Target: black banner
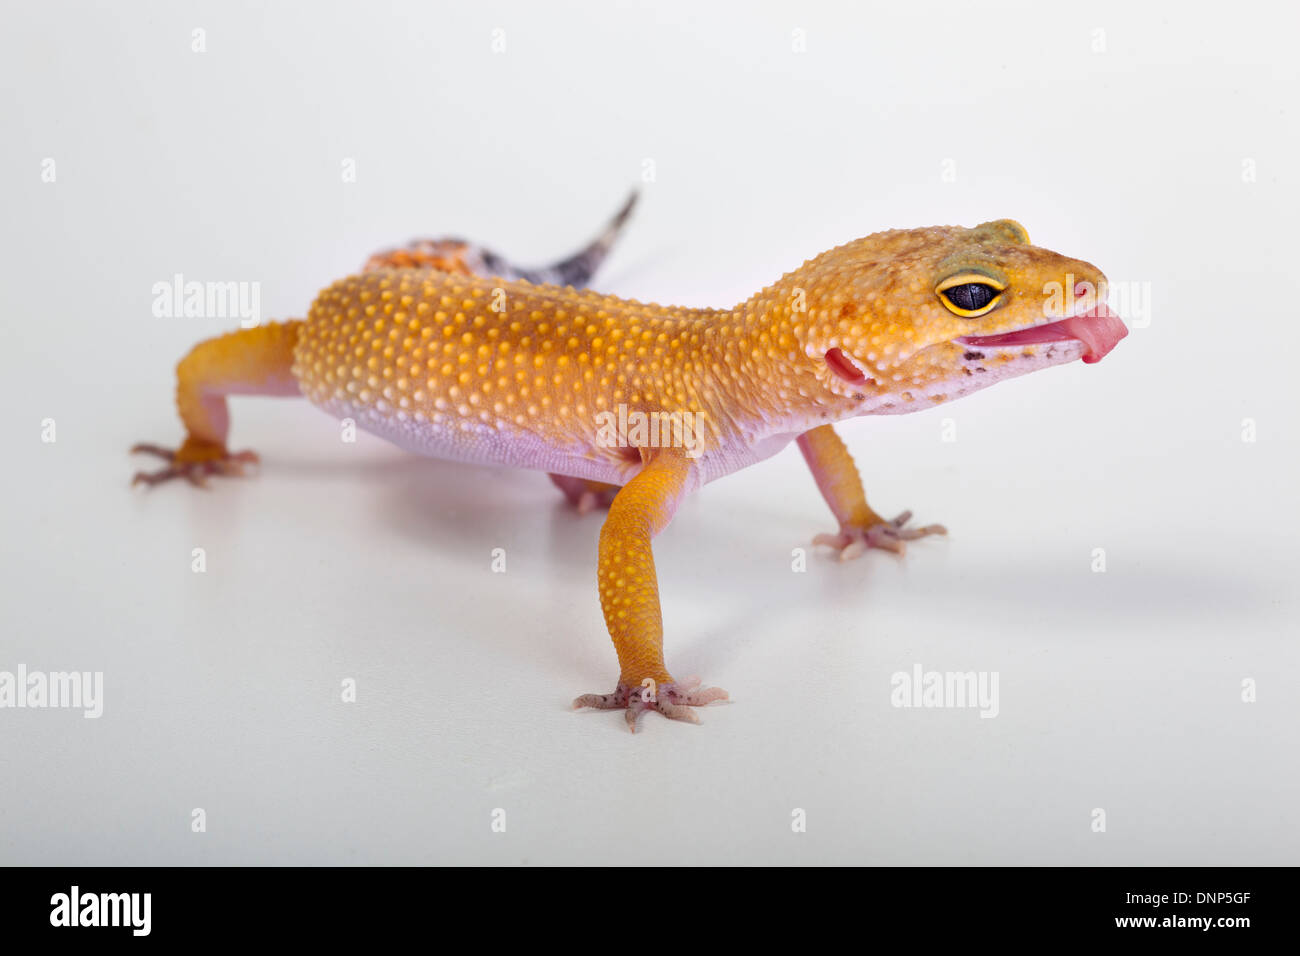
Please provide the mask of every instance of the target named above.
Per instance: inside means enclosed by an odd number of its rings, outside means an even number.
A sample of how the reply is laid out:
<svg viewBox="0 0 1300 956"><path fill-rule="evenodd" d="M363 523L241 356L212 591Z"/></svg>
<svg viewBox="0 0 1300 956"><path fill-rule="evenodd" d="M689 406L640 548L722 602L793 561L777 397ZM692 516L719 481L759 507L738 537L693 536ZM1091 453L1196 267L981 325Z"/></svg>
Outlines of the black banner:
<svg viewBox="0 0 1300 956"><path fill-rule="evenodd" d="M6 942L56 943L241 942L283 938L301 942L379 941L416 932L479 934L483 942L500 945L517 933L520 941L550 945L613 943L624 933L630 946L663 944L698 920L732 944L756 931L844 931L863 940L894 938L922 945L949 939L977 942L1132 938L1138 945L1180 945L1207 938L1221 945L1295 938L1293 869L1132 868L802 869L631 867L540 876L525 869L283 868L12 868L1 870L0 921Z"/></svg>

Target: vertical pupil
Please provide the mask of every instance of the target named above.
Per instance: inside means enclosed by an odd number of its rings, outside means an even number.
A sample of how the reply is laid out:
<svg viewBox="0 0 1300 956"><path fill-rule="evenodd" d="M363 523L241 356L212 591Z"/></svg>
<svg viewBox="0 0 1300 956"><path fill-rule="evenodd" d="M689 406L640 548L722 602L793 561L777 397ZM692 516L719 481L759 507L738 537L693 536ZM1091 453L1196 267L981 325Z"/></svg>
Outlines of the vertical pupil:
<svg viewBox="0 0 1300 956"><path fill-rule="evenodd" d="M966 283L947 290L947 295L951 302L959 308L968 311L976 311L985 307L992 299L994 295L994 289L990 286L978 283Z"/></svg>

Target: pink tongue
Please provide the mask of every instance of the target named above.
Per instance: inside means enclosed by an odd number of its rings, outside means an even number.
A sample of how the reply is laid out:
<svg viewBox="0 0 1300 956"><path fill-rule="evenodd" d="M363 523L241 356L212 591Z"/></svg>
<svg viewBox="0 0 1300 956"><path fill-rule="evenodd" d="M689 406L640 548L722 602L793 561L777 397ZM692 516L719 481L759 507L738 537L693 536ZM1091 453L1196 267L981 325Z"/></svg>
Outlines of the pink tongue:
<svg viewBox="0 0 1300 956"><path fill-rule="evenodd" d="M1128 335L1128 331L1120 316L1103 303L1099 305L1089 312L1063 321L1059 324L1065 332L1085 343L1089 350L1083 357L1084 362L1090 364L1098 362L1116 346L1118 342Z"/></svg>
<svg viewBox="0 0 1300 956"><path fill-rule="evenodd" d="M1016 332L986 336L971 336L964 339L968 344L995 346L1041 344L1052 342L1076 340L1083 342L1087 349L1083 357L1084 362L1090 364L1098 362L1116 346L1128 333L1122 319L1102 303L1088 312L1071 318Z"/></svg>

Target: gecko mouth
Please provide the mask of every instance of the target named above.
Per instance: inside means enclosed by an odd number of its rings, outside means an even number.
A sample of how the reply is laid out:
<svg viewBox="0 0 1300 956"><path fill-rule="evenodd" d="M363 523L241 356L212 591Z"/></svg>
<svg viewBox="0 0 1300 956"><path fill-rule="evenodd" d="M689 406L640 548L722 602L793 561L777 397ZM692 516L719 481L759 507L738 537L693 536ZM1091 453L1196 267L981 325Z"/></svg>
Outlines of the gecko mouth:
<svg viewBox="0 0 1300 956"><path fill-rule="evenodd" d="M996 348L1078 341L1084 345L1083 362L1090 364L1098 362L1107 354L1129 333L1120 316L1103 303L1084 313L1065 319L1007 333L978 336L965 336L955 339L957 343L967 347Z"/></svg>

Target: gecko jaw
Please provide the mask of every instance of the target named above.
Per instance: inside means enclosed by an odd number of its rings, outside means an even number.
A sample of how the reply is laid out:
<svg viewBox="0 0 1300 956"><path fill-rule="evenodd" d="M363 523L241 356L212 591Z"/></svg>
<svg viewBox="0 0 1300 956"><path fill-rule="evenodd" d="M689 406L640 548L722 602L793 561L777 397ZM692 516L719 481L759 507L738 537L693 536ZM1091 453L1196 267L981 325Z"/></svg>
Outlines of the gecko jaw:
<svg viewBox="0 0 1300 956"><path fill-rule="evenodd" d="M1081 344L1083 361L1088 364L1097 363L1129 333L1122 319L1104 304L1100 304L1085 312L1065 318L1009 332L986 335L961 336L953 341L968 349L1014 349L1029 345L1074 342Z"/></svg>

